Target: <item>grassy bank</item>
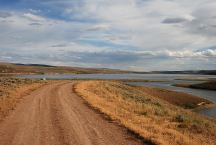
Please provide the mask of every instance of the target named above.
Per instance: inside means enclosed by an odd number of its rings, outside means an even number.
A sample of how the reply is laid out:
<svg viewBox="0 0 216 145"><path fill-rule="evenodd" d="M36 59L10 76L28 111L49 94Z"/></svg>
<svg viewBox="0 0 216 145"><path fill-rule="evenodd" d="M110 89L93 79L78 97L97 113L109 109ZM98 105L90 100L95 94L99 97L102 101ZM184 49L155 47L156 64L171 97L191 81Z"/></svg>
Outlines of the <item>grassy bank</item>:
<svg viewBox="0 0 216 145"><path fill-rule="evenodd" d="M183 109L172 104L155 96L146 92L138 87L129 86L119 82L105 81L81 81L75 85L75 91L81 96L90 104L97 109L98 109L108 115L114 120L115 120L129 129L133 131L152 143L159 144L168 145L166 144L197 145L206 144L210 145L215 143L216 133L216 122L212 120L203 117L199 115L188 110Z"/></svg>
<svg viewBox="0 0 216 145"><path fill-rule="evenodd" d="M180 87L184 87L198 89L214 90L216 90L216 81L210 81L206 82L197 84L174 84L174 86Z"/></svg>
<svg viewBox="0 0 216 145"><path fill-rule="evenodd" d="M36 89L45 84L45 82L29 80L30 79L20 79L4 77L0 77L0 121L9 114L9 112L15 108L17 104L18 103L19 103L23 96L27 95L30 92Z"/></svg>
<svg viewBox="0 0 216 145"><path fill-rule="evenodd" d="M186 109L194 109L201 106L206 106L212 104L214 104L213 103L206 99L191 95L186 93L173 91L169 90L161 89L157 88L141 87L136 87L139 89L150 95L166 101L174 105L176 105L182 107Z"/></svg>

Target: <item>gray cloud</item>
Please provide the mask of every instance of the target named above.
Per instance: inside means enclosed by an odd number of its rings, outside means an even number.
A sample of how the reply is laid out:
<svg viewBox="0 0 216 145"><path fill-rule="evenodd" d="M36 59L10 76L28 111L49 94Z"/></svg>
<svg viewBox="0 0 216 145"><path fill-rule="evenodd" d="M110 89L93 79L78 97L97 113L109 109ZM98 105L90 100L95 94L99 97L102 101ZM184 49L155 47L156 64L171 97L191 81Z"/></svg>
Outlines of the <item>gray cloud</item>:
<svg viewBox="0 0 216 145"><path fill-rule="evenodd" d="M187 19L183 18L167 18L163 20L162 23L169 24L182 23L188 21Z"/></svg>
<svg viewBox="0 0 216 145"><path fill-rule="evenodd" d="M46 49L44 52L39 52L29 53L23 50L19 52L14 51L14 49L10 49L10 51L6 51L6 48L0 55L0 61L8 61L15 62L15 61L27 63L42 63L54 65L58 64L63 65L68 65L88 67L102 67L100 66L106 67L126 69L131 69L130 66L135 66L138 68L142 67L149 70L157 70L161 69L160 65L168 65L170 69L177 69L180 65L186 63L187 67L183 67L185 68L196 69L196 65L193 64L199 64L201 65L205 63L209 63L209 65L206 65L205 68L209 68L209 66L216 66L216 63L214 63L216 60L216 50L212 49L205 49L198 51L184 51L186 52L178 51L157 51L159 52L153 51L91 51L93 52L85 51L72 51L68 50L62 51L54 51L51 53L46 53ZM181 64L175 65L176 61L180 61Z"/></svg>
<svg viewBox="0 0 216 145"><path fill-rule="evenodd" d="M31 23L28 25L33 26L40 26L44 24L40 23L34 22L35 23Z"/></svg>
<svg viewBox="0 0 216 145"><path fill-rule="evenodd" d="M211 2L213 3L208 3L201 6L196 9L192 12L192 14L195 19L194 19L189 23L184 26L186 26L188 31L193 33L203 35L209 37L215 37L216 35L216 11L215 6L216 8L216 2Z"/></svg>
<svg viewBox="0 0 216 145"><path fill-rule="evenodd" d="M7 12L0 11L0 18L4 18L11 17L13 15L11 13Z"/></svg>
<svg viewBox="0 0 216 145"><path fill-rule="evenodd" d="M109 30L110 26L109 28L109 25L102 24L100 25L96 25L91 27L86 30L88 31L105 31Z"/></svg>
<svg viewBox="0 0 216 145"><path fill-rule="evenodd" d="M66 44L57 44L55 45L50 46L52 47L65 47L69 45Z"/></svg>

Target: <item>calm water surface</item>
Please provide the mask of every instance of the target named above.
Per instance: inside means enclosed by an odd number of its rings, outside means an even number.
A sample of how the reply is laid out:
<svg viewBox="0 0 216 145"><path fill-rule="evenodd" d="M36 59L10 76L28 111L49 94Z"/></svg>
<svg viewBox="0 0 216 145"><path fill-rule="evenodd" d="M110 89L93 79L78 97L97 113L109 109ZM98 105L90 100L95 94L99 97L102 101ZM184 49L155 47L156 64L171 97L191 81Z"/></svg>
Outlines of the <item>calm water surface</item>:
<svg viewBox="0 0 216 145"><path fill-rule="evenodd" d="M204 81L190 81L185 79L199 79L216 78L216 76L210 75L192 75L172 74L62 74L60 75L27 75L17 76L20 78L41 79L45 78L48 79L137 79L152 80L156 80L167 81L165 82L131 82L127 84L135 85L153 87L161 88L171 90L188 93L197 96L204 98L216 103L216 91L215 91L196 89L185 88L172 86L172 84L182 83L185 84L189 84L200 83ZM207 108L209 109L204 109L199 111L199 113L212 117L216 119L216 108ZM184 80L179 80L179 79L183 79Z"/></svg>

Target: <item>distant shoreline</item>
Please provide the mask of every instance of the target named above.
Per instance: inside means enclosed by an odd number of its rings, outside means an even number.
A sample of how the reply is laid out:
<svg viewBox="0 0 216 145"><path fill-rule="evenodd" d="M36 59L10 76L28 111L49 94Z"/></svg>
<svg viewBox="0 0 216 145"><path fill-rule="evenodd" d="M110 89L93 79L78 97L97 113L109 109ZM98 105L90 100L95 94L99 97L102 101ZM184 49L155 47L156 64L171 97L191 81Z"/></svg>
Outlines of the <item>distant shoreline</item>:
<svg viewBox="0 0 216 145"><path fill-rule="evenodd" d="M181 87L190 88L195 89L199 89L212 90L216 91L216 81L207 81L207 82L196 84L175 84L172 86Z"/></svg>
<svg viewBox="0 0 216 145"><path fill-rule="evenodd" d="M24 74L22 75L29 74L91 74L95 73L96 74L100 73L105 74L123 74L127 73L142 74L173 74L200 75L216 75L216 70L193 70L173 71L145 71L141 72L129 70L125 70L109 68L90 68L66 66L53 66L45 64L28 64L16 63L12 63L0 62L0 75L3 74Z"/></svg>

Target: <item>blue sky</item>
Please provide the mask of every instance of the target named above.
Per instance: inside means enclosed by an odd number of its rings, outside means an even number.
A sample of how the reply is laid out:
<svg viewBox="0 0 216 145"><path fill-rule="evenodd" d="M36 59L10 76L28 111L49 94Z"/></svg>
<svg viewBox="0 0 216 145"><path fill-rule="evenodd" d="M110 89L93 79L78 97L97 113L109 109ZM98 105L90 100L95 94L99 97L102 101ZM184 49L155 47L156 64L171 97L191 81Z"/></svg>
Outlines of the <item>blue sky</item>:
<svg viewBox="0 0 216 145"><path fill-rule="evenodd" d="M203 69L216 69L216 4L215 0L137 0L39 0L0 0L0 61L27 63L38 63L56 65L67 65L71 66L112 68L141 71L160 70L180 70Z"/></svg>

